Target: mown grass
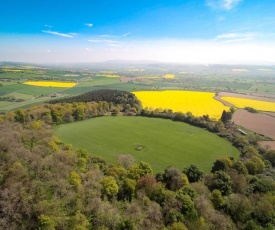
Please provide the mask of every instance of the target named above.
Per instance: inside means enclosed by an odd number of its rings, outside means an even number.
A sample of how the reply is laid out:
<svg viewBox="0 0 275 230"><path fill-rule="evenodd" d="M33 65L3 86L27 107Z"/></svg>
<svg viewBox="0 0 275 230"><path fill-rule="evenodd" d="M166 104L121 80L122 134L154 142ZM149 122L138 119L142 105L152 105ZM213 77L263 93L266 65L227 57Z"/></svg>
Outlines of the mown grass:
<svg viewBox="0 0 275 230"><path fill-rule="evenodd" d="M161 119L153 118L118 116L120 117L103 117L57 126L55 130L57 136L65 143L72 144L75 149L84 148L90 153L100 157L110 162L114 163L118 154L130 154L134 156L137 161L144 161L149 163L153 168L154 172L162 172L168 166L174 166L182 169L191 164L195 164L206 173L210 171L214 161L221 156L227 156L238 157L238 150L231 145L232 144L214 134L207 131L184 123ZM144 146L140 151L135 149L139 146Z"/></svg>

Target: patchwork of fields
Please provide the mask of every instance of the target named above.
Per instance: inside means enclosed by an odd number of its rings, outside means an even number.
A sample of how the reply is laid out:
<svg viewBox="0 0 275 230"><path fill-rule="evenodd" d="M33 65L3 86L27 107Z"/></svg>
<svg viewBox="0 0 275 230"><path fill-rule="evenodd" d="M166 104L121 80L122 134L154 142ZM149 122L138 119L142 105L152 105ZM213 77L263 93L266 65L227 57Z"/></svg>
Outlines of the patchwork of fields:
<svg viewBox="0 0 275 230"><path fill-rule="evenodd" d="M223 110L229 111L229 107L225 106L220 102L214 99L214 93L204 92L189 91L171 90L165 91L145 91L133 92L142 103L143 107L154 108L171 109L175 112L191 112L195 116L209 115L210 118L220 119Z"/></svg>
<svg viewBox="0 0 275 230"><path fill-rule="evenodd" d="M251 107L263 112L272 117L275 117L275 82L272 76L265 80L265 75L260 79L255 79L253 76L245 78L240 68L236 68L233 75L243 76L240 78L233 78L221 76L215 77L208 75L202 76L203 72L198 75L193 74L193 69L180 69L176 71L167 70L170 68L156 69L147 68L128 67L125 71L106 69L101 69L95 72L86 70L63 70L23 65L15 67L11 65L3 65L0 71L0 112L15 110L19 108L24 108L51 100L52 98L77 95L100 89L112 89L123 90L133 92L141 101L144 107L152 108L171 109L175 112L180 111L185 113L190 112L195 116L200 116L208 114L210 118L220 119L223 110L229 111L229 107L234 106L238 108ZM260 121L266 124L263 126L257 121L252 128L247 126L248 118L252 114L246 114L242 119L238 118L237 124L270 137L269 133L264 131L269 123L275 123L266 116L261 116ZM223 90L228 92L222 92L214 99L214 92ZM239 112L233 117L236 121ZM254 128L255 124L257 124L257 129Z"/></svg>
<svg viewBox="0 0 275 230"><path fill-rule="evenodd" d="M73 82L67 82L45 81L30 81L26 82L16 81L0 81L1 86L0 89L0 101L1 99L0 107L0 111L7 111L14 110L20 108L24 108L32 105L39 104L43 103L43 102L51 100L51 95L55 94L55 97L60 97L64 96L64 91L72 88L77 84Z"/></svg>
<svg viewBox="0 0 275 230"><path fill-rule="evenodd" d="M149 162L155 172L162 172L167 166L172 165L181 169L191 164L196 164L202 171L209 172L215 160L222 156L231 156L237 159L239 154L237 149L230 143L214 134L202 129L180 122L175 122L168 120L154 118L117 116L118 117L103 117L61 125L57 126L55 130L57 136L65 143L71 143L74 148L85 148L90 153L100 157L110 162L115 162L118 154L131 154L139 161ZM136 149L141 146L140 152Z"/></svg>

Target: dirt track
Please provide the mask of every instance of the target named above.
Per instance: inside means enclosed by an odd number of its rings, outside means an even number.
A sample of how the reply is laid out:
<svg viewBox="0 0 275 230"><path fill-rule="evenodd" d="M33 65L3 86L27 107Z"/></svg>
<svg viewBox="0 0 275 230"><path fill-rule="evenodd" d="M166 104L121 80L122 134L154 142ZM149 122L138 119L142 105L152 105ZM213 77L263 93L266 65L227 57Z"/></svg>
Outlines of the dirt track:
<svg viewBox="0 0 275 230"><path fill-rule="evenodd" d="M218 96L214 96L214 100L215 99L219 101L225 105L225 106L232 107L236 107L234 105L226 101L222 100L220 95Z"/></svg>
<svg viewBox="0 0 275 230"><path fill-rule="evenodd" d="M232 121L236 124L244 127L245 128L255 132L266 136L271 138L271 139L275 140L275 117L261 113L257 114L250 113L243 109L238 109L234 114Z"/></svg>

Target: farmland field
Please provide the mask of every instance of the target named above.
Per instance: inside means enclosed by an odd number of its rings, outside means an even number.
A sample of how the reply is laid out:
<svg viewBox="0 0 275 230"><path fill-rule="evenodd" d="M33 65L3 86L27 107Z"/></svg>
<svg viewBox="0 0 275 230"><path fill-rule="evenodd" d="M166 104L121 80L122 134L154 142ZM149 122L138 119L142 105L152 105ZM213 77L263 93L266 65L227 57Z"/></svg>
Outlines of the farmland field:
<svg viewBox="0 0 275 230"><path fill-rule="evenodd" d="M133 92L142 103L143 107L154 108L171 109L175 112L192 112L193 115L197 116L208 115L212 118L219 119L223 111L224 110L228 111L229 107L225 106L220 102L214 99L213 98L215 94L206 92L184 91L172 91L166 90L168 91L151 91Z"/></svg>
<svg viewBox="0 0 275 230"><path fill-rule="evenodd" d="M52 87L69 88L74 86L77 84L74 82L61 82L45 81L26 81L28 82L24 82L24 84L33 86L48 87Z"/></svg>
<svg viewBox="0 0 275 230"><path fill-rule="evenodd" d="M110 78L118 78L121 76L114 74L97 74L97 76L100 76Z"/></svg>
<svg viewBox="0 0 275 230"><path fill-rule="evenodd" d="M202 129L194 127L184 123L154 118L132 117L119 116L117 117L103 117L57 126L55 130L57 136L65 143L71 143L75 149L80 148L85 148L90 153L100 157L110 162L115 162L118 154L130 154L134 156L137 161L149 162L155 172L163 171L167 166L172 165L181 169L191 164L196 164L202 171L209 172L213 163L218 157L225 156L238 157L238 150L231 145L232 144L214 134ZM137 147L142 147L140 151L136 150Z"/></svg>
<svg viewBox="0 0 275 230"><path fill-rule="evenodd" d="M275 150L275 141L260 141L259 144L263 147L268 149L272 149Z"/></svg>
<svg viewBox="0 0 275 230"><path fill-rule="evenodd" d="M48 95L56 93L60 93L69 88L55 87L46 87L34 86L18 83L13 83L15 84L11 84L3 85L0 89L0 96L1 98L10 97L8 98L22 99L22 101L20 102L11 102L7 100L2 101L6 103L1 103L0 106L0 111L9 111L15 109L33 105L33 104L42 103L45 101L50 100L50 97L45 95Z"/></svg>
<svg viewBox="0 0 275 230"><path fill-rule="evenodd" d="M201 92L222 92L241 93L246 96L256 95L261 95L262 97L275 99L275 88L274 69L272 66L267 68L259 66L225 66L175 65L154 63L142 64L132 62L130 63L91 63L83 65L66 65L59 67L55 66L39 65L36 66L25 63L0 63L0 97L8 97L16 94L16 99L20 99L24 100L24 107L33 104L33 99L41 100L41 97L57 93L67 96L73 96L100 89L112 89L123 90L133 92L145 90L152 90L156 91L167 90L185 90ZM76 86L70 88L33 86L22 84L27 81L32 82L79 82ZM209 111L199 112L186 108L197 116L208 113L213 113L217 114L209 117L219 119L223 109L219 109L217 105L208 104L212 107ZM12 107L1 106L1 111L5 111L22 107L22 103L16 102L12 102ZM232 71L232 69L245 69L249 71ZM204 109L202 104L199 110ZM26 100L27 96L32 100ZM162 104L156 107L164 107ZM215 108L216 112L212 108Z"/></svg>
<svg viewBox="0 0 275 230"><path fill-rule="evenodd" d="M243 109L238 109L235 113L232 120L235 124L240 125L245 128L255 132L266 136L274 140L275 140L275 117L273 117L269 115L260 113L256 114L254 113L250 113L247 111Z"/></svg>
<svg viewBox="0 0 275 230"><path fill-rule="evenodd" d="M163 76L163 78L170 79L174 79L175 78L174 74L167 74Z"/></svg>
<svg viewBox="0 0 275 230"><path fill-rule="evenodd" d="M257 110L273 112L275 112L275 102L264 101L248 99L244 98L228 97L221 97L221 99L230 103L239 108L251 107Z"/></svg>

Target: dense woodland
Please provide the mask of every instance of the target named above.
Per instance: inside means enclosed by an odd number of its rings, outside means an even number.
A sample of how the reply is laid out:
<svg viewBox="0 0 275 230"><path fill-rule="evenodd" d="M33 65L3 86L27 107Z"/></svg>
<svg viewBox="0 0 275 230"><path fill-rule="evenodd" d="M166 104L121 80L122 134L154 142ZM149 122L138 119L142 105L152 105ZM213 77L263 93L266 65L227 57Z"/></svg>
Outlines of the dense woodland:
<svg viewBox="0 0 275 230"><path fill-rule="evenodd" d="M248 230L275 229L275 219L275 151L260 148L257 143L259 136L254 134L242 135L226 119L222 121L213 121L207 116L195 117L190 113L175 113L170 110L154 110L144 109L139 112L140 107L128 104L126 108L120 103L102 101L46 104L26 109L22 109L6 113L0 117L0 163L0 229L145 229L243 229ZM83 149L73 150L71 145L62 143L54 134L53 129L54 125L106 115L131 115L135 114L143 116L165 118L189 123L216 133L220 136L227 139L240 150L240 159L233 159L225 156L213 162L211 173L202 172L195 164L182 169L169 166L162 173L154 174L150 165L145 162L136 162L131 155L118 155L116 164L110 164Z"/></svg>

